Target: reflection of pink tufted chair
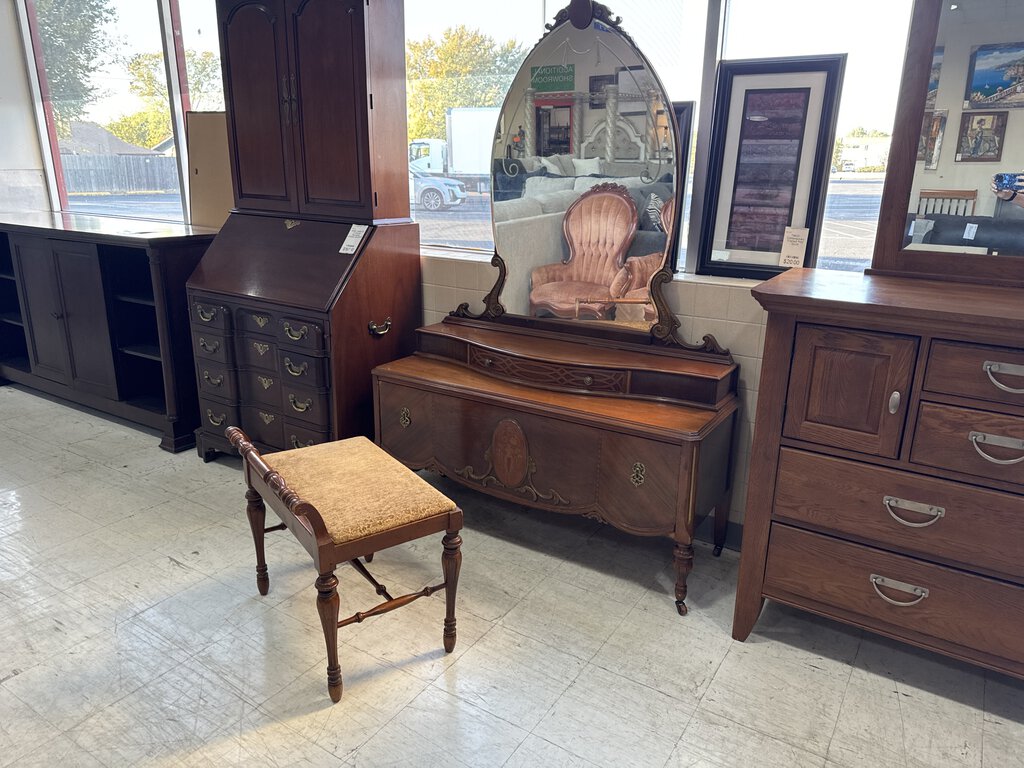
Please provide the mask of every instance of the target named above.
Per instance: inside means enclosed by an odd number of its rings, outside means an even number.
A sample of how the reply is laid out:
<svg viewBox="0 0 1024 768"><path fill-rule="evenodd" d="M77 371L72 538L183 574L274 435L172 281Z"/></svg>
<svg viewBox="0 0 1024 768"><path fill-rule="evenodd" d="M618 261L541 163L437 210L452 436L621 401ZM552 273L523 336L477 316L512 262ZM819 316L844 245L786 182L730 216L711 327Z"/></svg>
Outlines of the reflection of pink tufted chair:
<svg viewBox="0 0 1024 768"><path fill-rule="evenodd" d="M636 301L643 300L649 301L649 283L654 274L665 264L666 252L658 252L642 256L626 258L624 269L628 281L623 291L625 298ZM662 206L660 212L662 227L666 235L666 250L671 241L674 206L674 197L670 197ZM651 303L646 303L644 307L644 321L653 323L657 318L656 307Z"/></svg>
<svg viewBox="0 0 1024 768"><path fill-rule="evenodd" d="M563 230L570 252L562 263L543 265L534 269L531 274L530 315L551 315L564 318L608 319L614 315L615 305L611 300L622 296L627 284L621 277L626 252L635 237L638 221L636 205L624 187L613 183L603 183L586 192L567 209L563 222ZM618 283L616 295L612 293L613 281Z"/></svg>

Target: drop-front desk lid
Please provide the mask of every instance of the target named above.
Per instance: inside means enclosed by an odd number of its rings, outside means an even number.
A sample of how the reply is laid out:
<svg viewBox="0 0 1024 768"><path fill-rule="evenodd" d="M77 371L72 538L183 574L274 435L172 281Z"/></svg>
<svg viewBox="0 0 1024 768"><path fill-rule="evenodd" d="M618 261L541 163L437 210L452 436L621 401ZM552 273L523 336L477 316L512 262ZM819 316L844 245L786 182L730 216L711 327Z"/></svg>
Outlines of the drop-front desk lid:
<svg viewBox="0 0 1024 768"><path fill-rule="evenodd" d="M328 311L348 278L358 258L375 231L375 227L342 222L328 222L232 213L209 248L188 282L188 288L323 311Z"/></svg>

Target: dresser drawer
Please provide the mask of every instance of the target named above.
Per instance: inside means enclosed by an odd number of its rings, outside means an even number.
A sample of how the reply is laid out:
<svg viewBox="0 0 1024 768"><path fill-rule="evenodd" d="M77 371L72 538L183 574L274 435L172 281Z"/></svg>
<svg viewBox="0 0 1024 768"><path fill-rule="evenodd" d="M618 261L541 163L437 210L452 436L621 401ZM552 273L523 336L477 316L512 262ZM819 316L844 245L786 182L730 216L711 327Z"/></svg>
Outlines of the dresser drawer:
<svg viewBox="0 0 1024 768"><path fill-rule="evenodd" d="M932 403L923 402L920 407L918 421L911 452L911 462L1002 481L1024 485L1024 418L1002 414Z"/></svg>
<svg viewBox="0 0 1024 768"><path fill-rule="evenodd" d="M228 337L222 334L209 330L192 330L192 340L195 357L199 362L209 361L227 364L233 361L234 357L231 343Z"/></svg>
<svg viewBox="0 0 1024 768"><path fill-rule="evenodd" d="M924 385L925 389L935 392L981 399L1002 403L1024 406L1024 350L945 341L934 341L931 346Z"/></svg>
<svg viewBox="0 0 1024 768"><path fill-rule="evenodd" d="M1024 582L1024 559L1019 555L1024 547L1024 499L1018 496L889 469L785 448L781 450L773 518L855 538L884 547L955 564L971 564L972 568Z"/></svg>
<svg viewBox="0 0 1024 768"><path fill-rule="evenodd" d="M416 468L425 467L434 457L434 439L432 394L423 390L402 386L374 378L376 390L377 442L394 457Z"/></svg>
<svg viewBox="0 0 1024 768"><path fill-rule="evenodd" d="M312 389L294 386L289 382L283 382L281 389L282 402L281 410L288 415L290 420L296 419L316 425L324 425L328 424L329 408L327 394Z"/></svg>
<svg viewBox="0 0 1024 768"><path fill-rule="evenodd" d="M276 325L276 315L263 308L243 307L235 309L235 328L242 332L250 334L261 334L273 336Z"/></svg>
<svg viewBox="0 0 1024 768"><path fill-rule="evenodd" d="M276 327L276 338L281 345L315 351L323 351L323 330L321 325L307 319L286 317L278 320Z"/></svg>
<svg viewBox="0 0 1024 768"><path fill-rule="evenodd" d="M212 361L196 360L200 394L210 395L230 401L236 401L238 397L237 382L235 376L235 371L225 364Z"/></svg>
<svg viewBox="0 0 1024 768"><path fill-rule="evenodd" d="M243 369L237 372L242 402L249 404L260 404L267 405L273 408L279 408L281 401L281 379L277 373L270 371Z"/></svg>
<svg viewBox="0 0 1024 768"><path fill-rule="evenodd" d="M902 636L928 646L931 638L956 647L938 646L953 653L960 648L976 658L978 651L1021 664L1024 660L1024 588L930 563L774 523L771 528L763 592L767 597L811 608L850 621Z"/></svg>
<svg viewBox="0 0 1024 768"><path fill-rule="evenodd" d="M265 337L240 336L236 338L237 348L237 359L241 367L258 368L269 371L276 370L277 347L275 342Z"/></svg>
<svg viewBox="0 0 1024 768"><path fill-rule="evenodd" d="M232 327L230 310L215 300L198 297L193 297L190 306L190 318L194 327L206 327L226 330Z"/></svg>
<svg viewBox="0 0 1024 768"><path fill-rule="evenodd" d="M292 351L281 351L278 355L278 369L283 377L298 385L319 388L328 386L327 365L327 358L310 356Z"/></svg>
<svg viewBox="0 0 1024 768"><path fill-rule="evenodd" d="M679 504L679 488L689 488L688 477L681 475L682 447L646 439L608 433L601 438L601 463L598 482L603 517L610 523L623 530L646 535L662 534L669 535L675 530Z"/></svg>
<svg viewBox="0 0 1024 768"><path fill-rule="evenodd" d="M240 413L243 431L254 441L282 450L286 448L284 440L284 420L281 414L277 409L254 406L240 406Z"/></svg>
<svg viewBox="0 0 1024 768"><path fill-rule="evenodd" d="M212 398L200 397L201 427L207 431L223 436L225 430L230 426L239 426L241 422L238 405L225 403Z"/></svg>
<svg viewBox="0 0 1024 768"><path fill-rule="evenodd" d="M284 420L284 433L285 449L301 448L330 441L329 432L312 429L308 425L288 419Z"/></svg>
<svg viewBox="0 0 1024 768"><path fill-rule="evenodd" d="M521 357L496 353L489 350L471 346L468 351L468 362L470 367L501 378L525 383L535 386L609 393L621 393L628 390L628 378L625 371L576 367L526 359Z"/></svg>

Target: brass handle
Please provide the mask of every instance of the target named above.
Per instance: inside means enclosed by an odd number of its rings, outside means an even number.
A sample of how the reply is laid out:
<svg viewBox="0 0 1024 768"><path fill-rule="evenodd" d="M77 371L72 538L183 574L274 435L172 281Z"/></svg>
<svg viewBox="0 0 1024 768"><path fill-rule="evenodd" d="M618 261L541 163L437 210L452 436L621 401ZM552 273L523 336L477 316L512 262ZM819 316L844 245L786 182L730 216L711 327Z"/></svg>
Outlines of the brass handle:
<svg viewBox="0 0 1024 768"><path fill-rule="evenodd" d="M298 401L294 394L289 394L289 403L294 410L301 413L308 411L311 407L313 403L312 399L308 398L304 401Z"/></svg>
<svg viewBox="0 0 1024 768"><path fill-rule="evenodd" d="M218 350L220 346L220 342L216 341L211 344L206 341L204 337L200 337L198 342L200 347L205 351L209 353L214 353Z"/></svg>
<svg viewBox="0 0 1024 768"><path fill-rule="evenodd" d="M276 416L275 414L270 414L260 411L258 413L260 417L264 422L267 426L275 420Z"/></svg>
<svg viewBox="0 0 1024 768"><path fill-rule="evenodd" d="M593 384L594 380L592 376L589 375L585 375L582 381L585 386L589 386Z"/></svg>
<svg viewBox="0 0 1024 768"><path fill-rule="evenodd" d="M635 462L632 467L632 471L630 479L632 483L635 487L640 487L645 481L646 468L644 464L639 462Z"/></svg>
<svg viewBox="0 0 1024 768"><path fill-rule="evenodd" d="M915 528L922 528L932 525L945 515L945 508L934 506L918 502L904 500L891 496L884 496L883 503L890 516L899 523L905 526ZM917 523L906 520L895 513L893 509L901 509L929 516L933 519Z"/></svg>
<svg viewBox="0 0 1024 768"><path fill-rule="evenodd" d="M284 326L284 331L288 338L294 341L298 341L307 336L308 332L307 326L303 325L297 332L293 330L289 323L285 321Z"/></svg>
<svg viewBox="0 0 1024 768"><path fill-rule="evenodd" d="M257 379L264 389L267 390L274 384L274 379L269 377L261 376L257 376Z"/></svg>
<svg viewBox="0 0 1024 768"><path fill-rule="evenodd" d="M223 382L224 378L223 374L215 378L210 376L209 372L206 370L204 370L203 375L204 380L211 385L217 387L221 386Z"/></svg>
<svg viewBox="0 0 1024 768"><path fill-rule="evenodd" d="M876 593L885 601L895 606L902 607L909 607L918 604L924 599L929 596L929 589L916 586L896 580L887 578L876 574L870 574L870 581ZM881 592L879 587L884 587L903 592L916 596L916 599L906 602L897 601L890 598Z"/></svg>
<svg viewBox="0 0 1024 768"><path fill-rule="evenodd" d="M261 329L264 328L269 321L270 320L269 316L265 316L256 314L252 314L251 316L253 320Z"/></svg>
<svg viewBox="0 0 1024 768"><path fill-rule="evenodd" d="M888 402L888 411L891 415L895 415L899 409L901 399L901 395L899 391L894 391L890 396Z"/></svg>
<svg viewBox="0 0 1024 768"><path fill-rule="evenodd" d="M310 447L314 445L315 441L310 440L310 441L303 443L298 440L297 436L293 434L290 437L290 442L293 448L296 449L306 447Z"/></svg>
<svg viewBox="0 0 1024 768"><path fill-rule="evenodd" d="M220 419L216 419L211 409L207 409L207 416L210 423L214 426L221 426L226 419L226 414L221 414Z"/></svg>
<svg viewBox="0 0 1024 768"><path fill-rule="evenodd" d="M268 343L253 342L253 347L261 357L266 354L270 347Z"/></svg>
<svg viewBox="0 0 1024 768"><path fill-rule="evenodd" d="M391 317L387 317L383 323L379 325L373 321L369 322L368 327L370 333L376 336L382 336L388 333L392 325L392 321Z"/></svg>
<svg viewBox="0 0 1024 768"><path fill-rule="evenodd" d="M979 432L971 430L968 437L978 454L991 463L1001 465L1012 465L1024 462L1024 455L1014 459L998 459L984 452L979 444L994 445L998 447L1024 451L1024 440Z"/></svg>
<svg viewBox="0 0 1024 768"><path fill-rule="evenodd" d="M409 409L405 407L400 409L399 416L399 423L402 428L408 428L411 424L411 413Z"/></svg>
<svg viewBox="0 0 1024 768"><path fill-rule="evenodd" d="M196 307L197 314L200 320L204 322L210 322L216 317L217 311L216 309L209 311L208 313L204 311L201 305L197 304Z"/></svg>
<svg viewBox="0 0 1024 768"><path fill-rule="evenodd" d="M481 362L484 367L488 368L492 366L494 361L490 358L483 358Z"/></svg>
<svg viewBox="0 0 1024 768"><path fill-rule="evenodd" d="M285 357L283 362L286 370L290 375L298 377L304 375L308 369L308 363L304 362L297 367L293 365L289 357Z"/></svg>
<svg viewBox="0 0 1024 768"><path fill-rule="evenodd" d="M990 361L983 362L983 369L992 383L994 385L1001 390L1013 394L1024 394L1024 389L1018 389L1007 386L996 379L993 374L996 373L1001 373L1008 376L1013 376L1024 377L1024 366Z"/></svg>

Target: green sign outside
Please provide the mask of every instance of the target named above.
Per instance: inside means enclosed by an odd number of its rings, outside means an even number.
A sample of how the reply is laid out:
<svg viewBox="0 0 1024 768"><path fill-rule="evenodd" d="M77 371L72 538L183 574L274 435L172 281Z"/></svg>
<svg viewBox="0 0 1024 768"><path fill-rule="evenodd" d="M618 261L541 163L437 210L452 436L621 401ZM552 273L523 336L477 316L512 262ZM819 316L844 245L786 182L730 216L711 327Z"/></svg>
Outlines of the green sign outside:
<svg viewBox="0 0 1024 768"><path fill-rule="evenodd" d="M567 65L551 65L536 67L531 67L531 85L537 92L571 92L575 90L575 64Z"/></svg>

